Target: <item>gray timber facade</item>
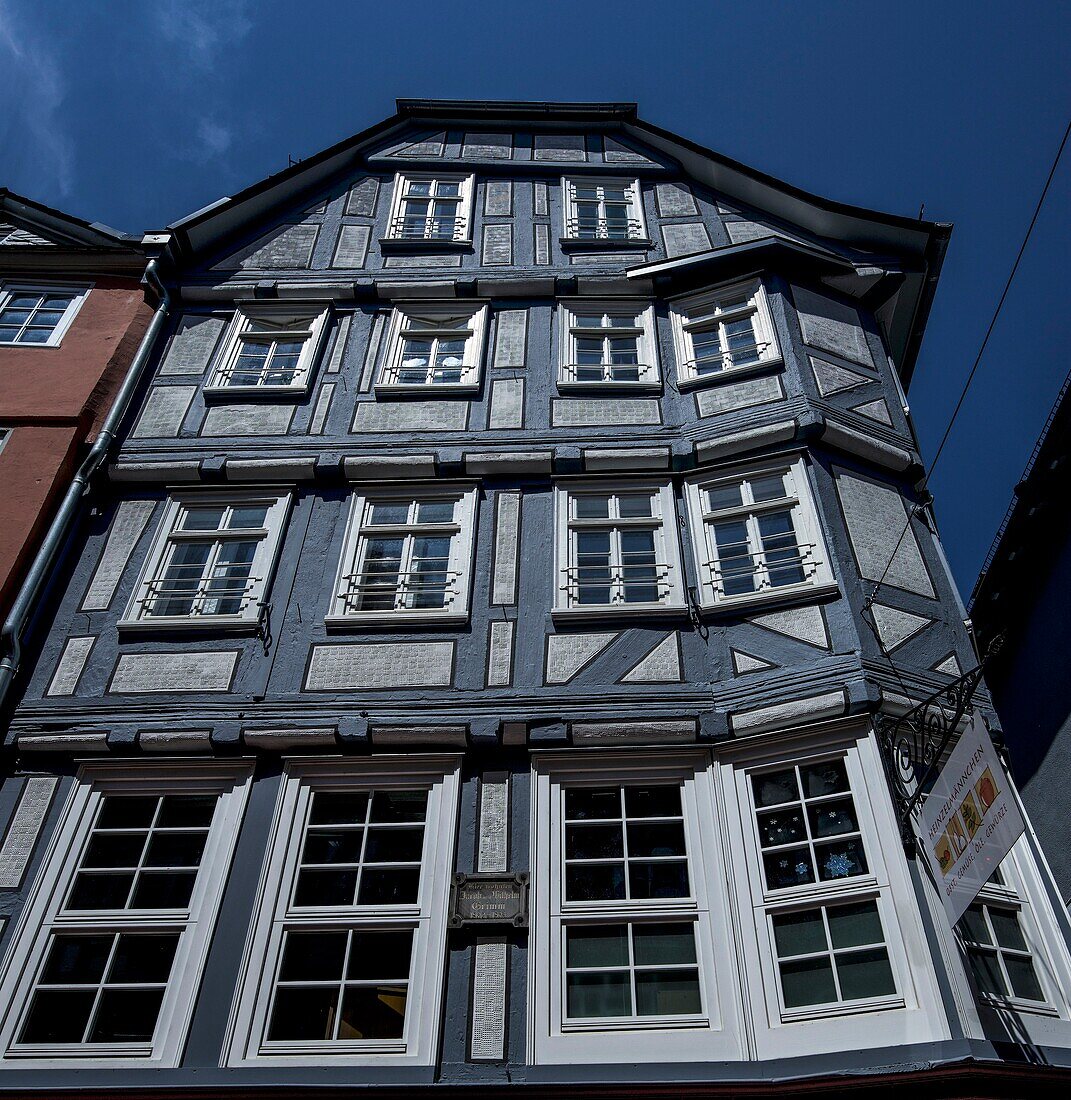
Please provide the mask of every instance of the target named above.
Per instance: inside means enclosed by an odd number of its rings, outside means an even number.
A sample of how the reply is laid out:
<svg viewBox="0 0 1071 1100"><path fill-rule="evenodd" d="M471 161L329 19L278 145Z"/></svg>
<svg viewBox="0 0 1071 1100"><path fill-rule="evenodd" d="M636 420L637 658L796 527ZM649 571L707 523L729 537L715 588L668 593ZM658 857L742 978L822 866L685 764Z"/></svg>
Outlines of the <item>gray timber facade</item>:
<svg viewBox="0 0 1071 1100"><path fill-rule="evenodd" d="M966 941L952 933L922 862L905 857L871 719L931 695L977 663L929 509L915 491L923 470L904 399L949 229L819 200L639 121L633 105L402 103L393 119L154 235L171 306L141 396L46 609L7 736L19 769L3 788L0 1090L349 1090L365 1086L620 1095L680 1088L753 1095L886 1072L889 1088L973 1089L970 1079L938 1086L944 1067L968 1065L1009 1095L1025 1043L1053 1068L1071 1064L1067 918L1032 836L1022 839ZM527 913L519 922L451 925L453 876L527 876Z"/></svg>

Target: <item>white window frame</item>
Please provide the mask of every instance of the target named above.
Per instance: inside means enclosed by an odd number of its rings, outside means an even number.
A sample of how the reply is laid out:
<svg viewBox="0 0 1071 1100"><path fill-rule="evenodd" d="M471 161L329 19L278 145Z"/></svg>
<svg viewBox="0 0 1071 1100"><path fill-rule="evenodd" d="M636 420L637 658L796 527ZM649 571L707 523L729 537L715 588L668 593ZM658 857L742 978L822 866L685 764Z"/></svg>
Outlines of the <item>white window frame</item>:
<svg viewBox="0 0 1071 1100"><path fill-rule="evenodd" d="M206 396L234 399L261 396L303 395L309 391L315 367L321 353L330 313L330 306L322 302L306 302L295 300L282 303L243 303L236 310L212 367L208 383L202 388ZM257 380L228 385L225 380L236 371L244 342L269 343L277 340L302 341L303 345L291 383L270 384Z"/></svg>
<svg viewBox="0 0 1071 1100"><path fill-rule="evenodd" d="M417 251L444 247L471 246L473 237L473 211L475 187L475 174L468 174L432 171L428 172L398 172L395 177L385 240L392 247L408 246ZM457 216L452 237L438 237L434 236L412 237L402 235L403 210L407 195L407 188L410 183L425 181L459 183L460 200L457 204ZM432 226L425 225L425 234ZM434 221L434 217L429 217L426 222Z"/></svg>
<svg viewBox="0 0 1071 1100"><path fill-rule="evenodd" d="M276 490L250 491L240 492L174 492L168 497L152 543L122 617L118 622L119 629L158 630L231 630L254 629L259 626L280 550L291 499L290 492ZM187 507L241 507L261 504L268 508L264 527L248 531L259 536L258 543L247 584L242 596L243 608L239 614L214 615L192 612L186 615L156 616L146 613L147 604L154 598L152 590L161 580L169 558L170 547L182 536L177 535L179 521ZM209 540L213 532L189 532L189 538L195 541ZM202 584L197 590L195 602L202 602L209 598ZM211 560L202 574L202 581L211 565Z"/></svg>
<svg viewBox="0 0 1071 1100"><path fill-rule="evenodd" d="M250 934L224 1046L224 1063L229 1066L339 1065L428 1066L435 1064L446 961L447 912L454 859L461 756L460 755L383 756L370 760L331 758L289 760L286 765ZM410 996L404 1035L400 1040L331 1040L285 1043L265 1039L283 935L288 927L307 928L414 927L416 932L411 959ZM357 906L293 909L289 905L304 836L304 823L312 792L323 790L375 790L424 788L429 792L418 902L362 910Z"/></svg>
<svg viewBox="0 0 1071 1100"><path fill-rule="evenodd" d="M661 388L654 307L653 303L626 299L592 300L571 299L559 302L559 360L558 389L618 389L657 391ZM580 380L577 376L577 317L591 314L634 316L639 324L617 330L605 326L598 330L586 329L581 331L595 334L603 339L604 360L608 351L607 342L615 334L636 337L639 362L637 381L612 378L612 364L603 362L603 377L598 381Z"/></svg>
<svg viewBox="0 0 1071 1100"><path fill-rule="evenodd" d="M0 1029L0 1069L42 1069L70 1065L82 1069L142 1065L164 1068L179 1065L253 773L252 761L158 762L127 761L122 763L83 763L14 936L0 985L0 1003L5 1007ZM53 932L105 932L171 930L180 929L180 938L151 1043L15 1046L16 1040ZM104 794L174 794L220 794L190 904L184 909L63 913L62 905Z"/></svg>
<svg viewBox="0 0 1071 1100"><path fill-rule="evenodd" d="M2 282L0 286L0 311L4 308L12 297L25 293L30 294L69 293L74 295L72 302L67 306L62 317L47 341L40 343L24 343L16 342L0 344L0 352L7 349L48 348L58 348L93 287L93 283L13 282Z"/></svg>
<svg viewBox="0 0 1071 1100"><path fill-rule="evenodd" d="M387 333L386 352L375 389L377 394L420 393L428 396L477 393L480 387L489 310L486 303L453 301L449 302L418 302L396 303L392 311ZM427 334L434 338L438 335L455 338L463 334L466 340L460 382L437 383L429 380L422 383L405 383L398 381L402 365L405 332L409 321L434 322L437 317L467 317L470 321L466 330L429 329ZM428 374L434 369L434 353L429 362Z"/></svg>
<svg viewBox="0 0 1071 1100"><path fill-rule="evenodd" d="M528 1063L553 1064L742 1060L745 1056L736 962L725 885L725 856L719 829L709 827L719 819L710 774L709 754L691 748L658 752L535 754L531 865L546 872L533 877L532 924L529 952ZM564 901L564 790L569 786L626 785L649 783L681 783L690 889L689 898L582 902ZM565 1019L564 928L570 924L624 922L631 920L677 921L694 923L702 1007L699 1016L634 1017L583 1021Z"/></svg>
<svg viewBox="0 0 1071 1100"><path fill-rule="evenodd" d="M686 606L673 487L670 482L632 481L618 480L572 482L555 485L556 548L555 553L555 596L552 614L556 617L581 617L639 613L643 614L680 613ZM592 519L586 524L594 528L626 529L630 526L653 529L655 533L656 566L660 567L656 584L666 592L659 601L628 603L619 598L623 594L619 541L611 536L612 603L607 604L581 604L573 602L570 594L573 586L572 577L578 567L574 565L573 532L585 527L585 521L577 518L572 503L574 497L586 494L611 494L613 509L619 495L629 495L650 492L653 501L652 518L624 519Z"/></svg>
<svg viewBox="0 0 1071 1100"><path fill-rule="evenodd" d="M678 369L677 385L680 390L715 384L724 379L766 369L783 362L766 291L761 278L706 289L701 292L671 300L669 304ZM725 323L751 315L756 336L758 360L733 366L723 327ZM720 329L719 341L722 350L721 369L703 373L696 370L695 353L691 333L695 331L707 331L716 326ZM727 298L738 298L742 293L748 296L748 305L723 312L719 304Z"/></svg>
<svg viewBox="0 0 1071 1100"><path fill-rule="evenodd" d="M1 455L13 433L14 429L6 427L0 427L0 453Z"/></svg>
<svg viewBox="0 0 1071 1100"><path fill-rule="evenodd" d="M639 178L593 176L564 176L561 182L563 201L563 224L562 241L571 246L610 247L614 246L625 247L650 243L644 214L642 189ZM624 237L609 237L608 221L604 216L604 198L599 199L600 215L596 228L596 237L582 237L578 235L578 212L576 189L577 184L585 186L623 186L629 190L629 202L628 235Z"/></svg>
<svg viewBox="0 0 1071 1100"><path fill-rule="evenodd" d="M699 579L699 604L705 610L781 600L804 594L816 596L836 589L831 563L804 457L790 455L780 461L769 461L755 466L736 466L700 474L687 479L684 485L696 572ZM728 483L783 472L790 495L768 505L773 510L783 510L788 500L798 546L803 549L802 563L806 578L801 582L777 587L761 587L766 571L765 564L759 559L756 574L761 586L751 593L725 595L717 573L717 551L712 525L706 520L705 491L719 483ZM762 558L761 545L754 517L769 507L764 503L746 504L732 511L717 512L717 516L737 515L746 519L749 535L749 546L753 559Z"/></svg>
<svg viewBox="0 0 1071 1100"><path fill-rule="evenodd" d="M415 485L411 484L391 489L361 487L353 494L343 546L335 581L334 594L326 623L329 627L350 628L359 623L394 622L463 622L468 620L473 576L473 562L477 513L477 486L473 484L437 484ZM447 571L450 576L446 605L443 609L401 607L379 610L349 610L351 579L356 573L365 531L402 537L422 533L450 533L452 537ZM449 523L420 525L412 522L400 525L364 527L363 522L368 508L378 501L432 501L445 498L456 500L453 521ZM407 573L412 539L406 538L403 548L402 573ZM398 595L404 595L405 585L399 584Z"/></svg>

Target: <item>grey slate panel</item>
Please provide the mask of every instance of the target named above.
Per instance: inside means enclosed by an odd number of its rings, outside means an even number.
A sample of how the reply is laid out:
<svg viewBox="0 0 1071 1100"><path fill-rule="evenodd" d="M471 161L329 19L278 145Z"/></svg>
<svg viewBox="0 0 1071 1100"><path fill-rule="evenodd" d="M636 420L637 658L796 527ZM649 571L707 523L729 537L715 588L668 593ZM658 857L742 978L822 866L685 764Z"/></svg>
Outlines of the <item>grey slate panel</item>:
<svg viewBox="0 0 1071 1100"><path fill-rule="evenodd" d="M176 438L179 434L198 387L189 386L156 386L149 391L140 416L131 433L132 439L155 438Z"/></svg>
<svg viewBox="0 0 1071 1100"><path fill-rule="evenodd" d="M245 405L220 405L209 408L199 434L204 437L279 435L287 433L295 411L294 405L249 404Z"/></svg>
<svg viewBox="0 0 1071 1100"><path fill-rule="evenodd" d="M308 268L320 226L314 223L303 223L276 228L253 244L233 254L214 266L213 270L252 269L295 269Z"/></svg>
<svg viewBox="0 0 1071 1100"><path fill-rule="evenodd" d="M495 315L496 326L494 364L495 368L521 367L525 366L528 311L523 310L502 310Z"/></svg>
<svg viewBox="0 0 1071 1100"><path fill-rule="evenodd" d="M237 651L188 651L145 653L125 653L120 655L109 690L114 693L181 693L224 692L228 690L238 655Z"/></svg>
<svg viewBox="0 0 1071 1100"><path fill-rule="evenodd" d="M110 528L100 560L94 572L81 605L83 611L106 610L110 605L124 570L136 544L143 534L155 507L154 501L129 500L120 502Z"/></svg>
<svg viewBox="0 0 1071 1100"><path fill-rule="evenodd" d="M462 149L462 157L477 159L510 159L512 155L513 138L511 133L465 133Z"/></svg>
<svg viewBox="0 0 1071 1100"><path fill-rule="evenodd" d="M494 223L483 226L483 241L481 257L483 264L487 266L499 266L512 264L513 253L512 246L512 225L501 223Z"/></svg>
<svg viewBox="0 0 1071 1100"><path fill-rule="evenodd" d="M415 687L447 687L451 683L454 645L453 641L361 644L319 645L313 647L305 683L305 691L370 690Z"/></svg>
<svg viewBox="0 0 1071 1100"><path fill-rule="evenodd" d="M669 258L704 251L711 247L711 241L705 225L701 222L693 223L676 223L666 224L661 227L666 253Z"/></svg>
<svg viewBox="0 0 1071 1100"><path fill-rule="evenodd" d="M874 364L858 312L854 307L834 300L793 284L792 294L799 316L804 342L813 347L833 353L851 361L873 368Z"/></svg>
<svg viewBox="0 0 1071 1100"><path fill-rule="evenodd" d="M687 184L675 183L658 183L655 188L657 207L660 216L666 218L689 216L695 216L699 213L693 193Z"/></svg>
<svg viewBox="0 0 1071 1100"><path fill-rule="evenodd" d="M546 182L542 181L535 181L533 184L533 211L535 216L547 216L549 208L548 191L548 186Z"/></svg>
<svg viewBox="0 0 1071 1100"><path fill-rule="evenodd" d="M496 500L496 514L494 553L494 564L491 602L497 605L516 603L517 570L519 557L519 544L521 497L519 492L498 492Z"/></svg>
<svg viewBox="0 0 1071 1100"><path fill-rule="evenodd" d="M534 140L534 160L539 161L568 162L581 162L586 160L586 151L584 135L558 135L536 134Z"/></svg>
<svg viewBox="0 0 1071 1100"><path fill-rule="evenodd" d="M356 182L352 187L348 195L345 210L345 215L370 217L374 216L379 188L379 180L373 177L366 177Z"/></svg>
<svg viewBox="0 0 1071 1100"><path fill-rule="evenodd" d="M508 686L512 681L512 666L515 624L508 620L491 621L489 633L489 652L487 678L487 686Z"/></svg>
<svg viewBox="0 0 1071 1100"><path fill-rule="evenodd" d="M517 428L523 427L524 399L525 384L523 379L499 379L492 382L489 421L489 428L494 429Z"/></svg>
<svg viewBox="0 0 1071 1100"><path fill-rule="evenodd" d="M660 423L659 402L655 399L589 399L554 399L552 403L552 422L554 427L570 427L627 425L655 425Z"/></svg>
<svg viewBox="0 0 1071 1100"><path fill-rule="evenodd" d="M336 385L328 383L322 386L318 395L309 429L309 434L316 435L322 434L334 391Z"/></svg>
<svg viewBox="0 0 1071 1100"><path fill-rule="evenodd" d="M367 225L344 225L340 227L338 240L332 262L332 268L344 268L359 269L364 267L366 261L371 230Z"/></svg>
<svg viewBox="0 0 1071 1100"><path fill-rule="evenodd" d="M549 265L551 261L550 252L550 228L548 224L537 223L533 225L534 239L534 261L536 265L543 266Z"/></svg>
<svg viewBox="0 0 1071 1100"><path fill-rule="evenodd" d="M96 640L95 636L68 637L46 693L49 696L68 696L73 695L91 651Z"/></svg>
<svg viewBox="0 0 1071 1100"><path fill-rule="evenodd" d="M488 216L512 216L512 182L508 180L488 180L485 185L485 196L484 213Z"/></svg>
<svg viewBox="0 0 1071 1100"><path fill-rule="evenodd" d="M172 337L158 371L159 376L203 374L212 359L213 353L226 323L222 317L191 314L186 314L180 320L176 330Z"/></svg>
<svg viewBox="0 0 1071 1100"><path fill-rule="evenodd" d="M26 779L8 829L0 846L0 888L15 889L20 886L47 815L58 781L54 776L34 776Z"/></svg>
<svg viewBox="0 0 1071 1100"><path fill-rule="evenodd" d="M432 431L463 431L467 426L469 403L464 401L441 400L437 401L365 401L358 403L352 430L356 432Z"/></svg>
<svg viewBox="0 0 1071 1100"><path fill-rule="evenodd" d="M769 375L721 385L697 391L696 396L698 410L700 417L710 417L724 412L780 400L785 396L778 375Z"/></svg>

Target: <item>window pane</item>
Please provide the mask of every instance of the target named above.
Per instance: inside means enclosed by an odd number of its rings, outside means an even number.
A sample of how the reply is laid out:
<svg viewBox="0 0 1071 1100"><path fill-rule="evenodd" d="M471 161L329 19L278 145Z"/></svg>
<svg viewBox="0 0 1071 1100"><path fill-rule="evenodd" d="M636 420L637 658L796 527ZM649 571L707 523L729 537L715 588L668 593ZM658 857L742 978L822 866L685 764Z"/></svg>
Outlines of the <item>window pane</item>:
<svg viewBox="0 0 1071 1100"><path fill-rule="evenodd" d="M630 856L679 856L685 854L684 824L678 822L649 824L630 822L627 827L628 844Z"/></svg>
<svg viewBox="0 0 1071 1100"><path fill-rule="evenodd" d="M819 867L819 872L821 880L833 880L863 874L867 872L867 865L861 842L858 837L835 844L815 845L815 857Z"/></svg>
<svg viewBox="0 0 1071 1100"><path fill-rule="evenodd" d="M275 1002L268 1034L268 1040L304 1041L333 1039L334 1029L339 991L336 986L320 987L284 987L276 989Z"/></svg>
<svg viewBox="0 0 1071 1100"><path fill-rule="evenodd" d="M850 1000L889 995L897 992L886 950L882 948L835 956L843 1000Z"/></svg>
<svg viewBox="0 0 1071 1100"><path fill-rule="evenodd" d="M346 978L356 980L407 981L409 976L413 934L411 929L397 931L353 931L352 940Z"/></svg>
<svg viewBox="0 0 1071 1100"><path fill-rule="evenodd" d="M364 834L362 829L349 829L345 830L329 830L309 832L306 838L302 858L303 864L343 864L360 862Z"/></svg>
<svg viewBox="0 0 1071 1100"><path fill-rule="evenodd" d="M264 505L233 507L227 524L228 530L243 530L264 528L269 507Z"/></svg>
<svg viewBox="0 0 1071 1100"><path fill-rule="evenodd" d="M299 907L316 906L347 906L352 904L357 883L358 873L357 869L335 871L315 870L303 870L299 874L295 891L294 905Z"/></svg>
<svg viewBox="0 0 1071 1100"><path fill-rule="evenodd" d="M185 531L214 531L219 529L222 523L225 511L224 507L194 507L196 508L185 508L180 528Z"/></svg>
<svg viewBox="0 0 1071 1100"><path fill-rule="evenodd" d="M362 874L357 904L364 905L390 905L415 903L418 897L420 868L376 869L366 868Z"/></svg>
<svg viewBox="0 0 1071 1100"><path fill-rule="evenodd" d="M1045 1000L1033 963L1029 957L1023 956L1004 955L1005 964L1014 995L1020 998L1036 1001L1041 1001Z"/></svg>
<svg viewBox="0 0 1071 1100"><path fill-rule="evenodd" d="M368 510L368 517L366 522L370 525L395 525L407 523L410 505L409 501L376 501L371 504Z"/></svg>
<svg viewBox="0 0 1071 1100"><path fill-rule="evenodd" d="M358 986L346 988L343 997L339 1035L340 1040L379 1039L400 1039L404 1032L404 1022L408 991L406 986Z"/></svg>
<svg viewBox="0 0 1071 1100"><path fill-rule="evenodd" d="M455 500L434 500L432 501L421 501L417 503L417 523L451 523L454 519Z"/></svg>
<svg viewBox="0 0 1071 1100"><path fill-rule="evenodd" d="M193 832L189 833L155 833L150 843L145 862L145 866L158 867L195 867L199 865L207 838L207 832Z"/></svg>
<svg viewBox="0 0 1071 1100"><path fill-rule="evenodd" d="M125 983L142 984L156 983L163 984L168 981L179 939L179 932L163 934L121 934L108 976L109 984Z"/></svg>
<svg viewBox="0 0 1071 1100"><path fill-rule="evenodd" d="M959 920L959 927L966 939L981 944L991 944L992 940L981 905L970 905Z"/></svg>
<svg viewBox="0 0 1071 1100"><path fill-rule="evenodd" d="M651 786L629 786L625 788L625 804L627 816L631 818L670 817L678 817L682 815L680 787L673 785L653 785Z"/></svg>
<svg viewBox="0 0 1071 1100"><path fill-rule="evenodd" d="M53 937L40 980L41 984L96 984L102 979L114 938L112 934L59 936Z"/></svg>
<svg viewBox="0 0 1071 1100"><path fill-rule="evenodd" d="M183 796L165 796L156 826L165 828L176 827L207 827L211 824L217 800L215 795L187 795Z"/></svg>
<svg viewBox="0 0 1071 1100"><path fill-rule="evenodd" d="M428 792L424 790L408 790L388 792L376 791L373 797L370 819L371 823L423 822L426 814Z"/></svg>
<svg viewBox="0 0 1071 1100"><path fill-rule="evenodd" d="M629 975L625 973L584 974L567 974L567 1017L575 1019L586 1018L630 1016L632 1011Z"/></svg>
<svg viewBox="0 0 1071 1100"><path fill-rule="evenodd" d="M95 991L58 991L40 990L35 993L19 1038L20 1043L72 1044L82 1042L86 1027L95 999Z"/></svg>
<svg viewBox="0 0 1071 1100"><path fill-rule="evenodd" d="M347 934L344 930L327 932L287 932L278 980L285 981L300 981L341 980L346 950Z"/></svg>
<svg viewBox="0 0 1071 1100"><path fill-rule="evenodd" d="M760 841L763 847L774 847L806 839L803 816L799 806L790 809L774 811L758 815Z"/></svg>
<svg viewBox="0 0 1071 1100"><path fill-rule="evenodd" d="M132 909L165 909L184 908L189 904L196 877L196 872L177 872L170 870L156 873L144 873L139 876L131 903Z"/></svg>
<svg viewBox="0 0 1071 1100"><path fill-rule="evenodd" d="M837 998L831 963L827 956L811 959L780 963L780 970L783 1000L786 1008L792 1008L834 1002Z"/></svg>
<svg viewBox="0 0 1071 1100"><path fill-rule="evenodd" d="M621 818L621 807L620 792L618 788L570 788L565 791L565 814L567 819L574 820L608 819Z"/></svg>
<svg viewBox="0 0 1071 1100"><path fill-rule="evenodd" d="M841 949L885 942L876 902L868 901L861 904L830 907L827 911L833 949Z"/></svg>
<svg viewBox="0 0 1071 1100"><path fill-rule="evenodd" d="M637 899L672 898L689 896L688 873L686 861L657 862L653 863L629 861L629 884L631 897Z"/></svg>
<svg viewBox="0 0 1071 1100"><path fill-rule="evenodd" d="M620 900L625 898L625 889L624 870L621 864L601 864L579 865L574 864L566 867L565 879L567 900L579 901Z"/></svg>
<svg viewBox="0 0 1071 1100"><path fill-rule="evenodd" d="M586 494L573 496L575 515L579 518L607 518L609 514L610 496Z"/></svg>
<svg viewBox="0 0 1071 1100"><path fill-rule="evenodd" d="M825 951L827 949L826 934L820 908L807 911L775 915L772 920L777 956L783 958Z"/></svg>
<svg viewBox="0 0 1071 1100"><path fill-rule="evenodd" d="M108 795L104 798L102 807L95 828L144 828L152 824L159 800L157 796L139 797L115 796Z"/></svg>
<svg viewBox="0 0 1071 1100"><path fill-rule="evenodd" d="M1017 950L1027 951L1028 947L1022 932L1018 915L1014 910L1005 909L993 906L988 907L989 916L997 944L1002 947Z"/></svg>
<svg viewBox="0 0 1071 1100"><path fill-rule="evenodd" d="M787 495L785 488L785 479L783 474L777 473L751 479L752 498L757 502L762 502L775 499L781 499Z"/></svg>
<svg viewBox="0 0 1071 1100"><path fill-rule="evenodd" d="M309 820L311 824L360 823L365 819L369 797L368 793L351 791L331 792L319 791L314 793Z"/></svg>
<svg viewBox="0 0 1071 1100"><path fill-rule="evenodd" d="M1008 996L1008 990L999 963L997 952L975 948L968 948L968 958L971 964L971 968L980 991L998 996Z"/></svg>
<svg viewBox="0 0 1071 1100"><path fill-rule="evenodd" d="M84 868L130 868L138 865L147 835L146 831L135 833L96 833L92 836L81 864Z"/></svg>
<svg viewBox="0 0 1071 1100"><path fill-rule="evenodd" d="M401 829L371 829L368 834L365 853L365 860L372 863L407 862L418 862L422 856L424 831L422 827Z"/></svg>
<svg viewBox="0 0 1071 1100"><path fill-rule="evenodd" d="M629 964L627 933L627 925L601 925L597 926L579 926L567 929L566 942L566 966L572 968L623 967Z"/></svg>
<svg viewBox="0 0 1071 1100"><path fill-rule="evenodd" d="M652 516L652 495L646 494L628 494L619 496L619 513L622 518L646 518Z"/></svg>
<svg viewBox="0 0 1071 1100"><path fill-rule="evenodd" d="M763 859L768 888L773 889L780 889L814 882L814 873L809 851L805 847L785 852L769 853Z"/></svg>
<svg viewBox="0 0 1071 1100"><path fill-rule="evenodd" d="M849 785L843 761L834 760L818 764L800 768L806 798L812 798L849 791Z"/></svg>
<svg viewBox="0 0 1071 1100"><path fill-rule="evenodd" d="M641 972L636 975L637 1016L686 1015L701 1013L701 1001L697 970L663 972Z"/></svg>
<svg viewBox="0 0 1071 1100"><path fill-rule="evenodd" d="M89 1037L89 1042L99 1043L148 1042L152 1039L164 989L114 989L106 988L102 993L94 1022Z"/></svg>
<svg viewBox="0 0 1071 1100"><path fill-rule="evenodd" d="M858 823L851 797L845 799L809 806L808 811L812 836L816 838L858 831Z"/></svg>
<svg viewBox="0 0 1071 1100"><path fill-rule="evenodd" d="M610 858L623 855L623 842L620 824L583 826L573 825L566 827L565 841L566 855L567 859Z"/></svg>
<svg viewBox="0 0 1071 1100"><path fill-rule="evenodd" d="M650 965L660 965L667 966L696 963L695 940L693 926L689 924L635 924L633 928L634 961L637 966Z"/></svg>
<svg viewBox="0 0 1071 1100"><path fill-rule="evenodd" d="M753 776L752 783L757 805L761 807L782 804L798 800L799 791L794 770L766 773Z"/></svg>
<svg viewBox="0 0 1071 1100"><path fill-rule="evenodd" d="M125 908L134 876L132 872L121 874L78 874L66 907L69 910L121 909Z"/></svg>

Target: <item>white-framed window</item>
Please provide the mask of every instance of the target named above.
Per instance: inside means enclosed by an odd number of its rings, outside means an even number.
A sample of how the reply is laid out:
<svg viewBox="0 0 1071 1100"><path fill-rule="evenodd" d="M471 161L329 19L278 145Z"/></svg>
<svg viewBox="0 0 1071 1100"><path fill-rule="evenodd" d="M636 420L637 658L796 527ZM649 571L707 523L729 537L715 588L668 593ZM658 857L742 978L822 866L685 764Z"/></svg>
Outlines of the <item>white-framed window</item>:
<svg viewBox="0 0 1071 1100"><path fill-rule="evenodd" d="M12 433L12 429L0 427L0 453L2 453Z"/></svg>
<svg viewBox="0 0 1071 1100"><path fill-rule="evenodd" d="M177 493L168 499L159 527L120 626L150 626L244 627L259 623L278 552L290 498L289 493L252 491L244 493Z"/></svg>
<svg viewBox="0 0 1071 1100"><path fill-rule="evenodd" d="M421 244L466 244L471 242L474 175L449 174L401 173L396 176L387 237L388 241Z"/></svg>
<svg viewBox="0 0 1071 1100"><path fill-rule="evenodd" d="M446 950L446 922L457 815L459 758L453 755L368 760L292 760L287 764L260 895L262 899L251 933L233 1015L228 1057L229 1065L338 1061L351 1064L433 1064L435 1055Z"/></svg>
<svg viewBox="0 0 1071 1100"><path fill-rule="evenodd" d="M451 302L399 304L393 310L388 331L386 355L376 389L387 392L423 392L472 393L479 388L488 312L487 305Z"/></svg>
<svg viewBox="0 0 1071 1100"><path fill-rule="evenodd" d="M420 490L364 490L354 494L328 625L345 626L355 621L400 620L435 621L467 619L471 586L477 487L431 485Z"/></svg>
<svg viewBox="0 0 1071 1100"><path fill-rule="evenodd" d="M671 302L670 308L678 365L678 384L683 387L715 381L726 373L769 365L781 361L781 356L765 290L760 280L712 289Z"/></svg>
<svg viewBox="0 0 1071 1100"><path fill-rule="evenodd" d="M556 613L587 613L614 610L679 610L685 605L672 488L669 484L622 483L616 485L584 484L556 487L557 539L557 570Z"/></svg>
<svg viewBox="0 0 1071 1100"><path fill-rule="evenodd" d="M570 242L611 242L646 241L647 237L639 179L616 179L597 177L563 178L564 210L564 228L563 239Z"/></svg>
<svg viewBox="0 0 1071 1100"><path fill-rule="evenodd" d="M12 948L2 987L6 1014L0 1029L3 1063L28 1067L69 1059L101 1066L137 1060L157 1065L178 1064L233 849L252 768L249 763L172 763L165 768L128 762L83 765Z"/></svg>
<svg viewBox="0 0 1071 1100"><path fill-rule="evenodd" d="M559 303L561 320L559 388L602 387L659 388L659 375L654 310L652 303L618 301L572 301Z"/></svg>
<svg viewBox="0 0 1071 1100"><path fill-rule="evenodd" d="M705 607L751 602L831 585L833 580L825 544L802 458L746 469L713 474L690 479L685 486L700 586L700 604Z"/></svg>
<svg viewBox="0 0 1071 1100"><path fill-rule="evenodd" d="M88 294L91 287L84 285L77 286L45 284L3 284L0 288L0 346L57 347Z"/></svg>
<svg viewBox="0 0 1071 1100"><path fill-rule="evenodd" d="M204 388L207 394L224 394L228 396L304 393L308 390L327 326L329 310L323 302L307 303L288 302L284 304L243 304L236 312L213 368L209 381Z"/></svg>
<svg viewBox="0 0 1071 1100"><path fill-rule="evenodd" d="M873 821L869 817L858 756L850 752L838 752L739 771L737 781L746 842L754 853L752 886L758 935L772 980L768 1000L773 1018L787 1021L903 1007L906 964L891 907L889 883Z"/></svg>
<svg viewBox="0 0 1071 1100"><path fill-rule="evenodd" d="M736 986L721 871L722 855L716 831L708 827L716 818L707 757L691 752L551 757L535 760L537 771L532 863L546 871L534 880L530 990L533 1061L567 1061L569 1051L587 1061L673 1060L702 1057L741 1058L736 1017Z"/></svg>

